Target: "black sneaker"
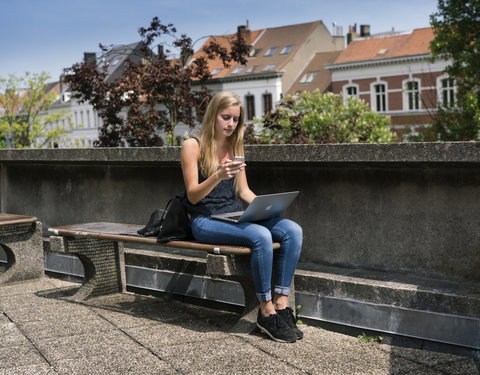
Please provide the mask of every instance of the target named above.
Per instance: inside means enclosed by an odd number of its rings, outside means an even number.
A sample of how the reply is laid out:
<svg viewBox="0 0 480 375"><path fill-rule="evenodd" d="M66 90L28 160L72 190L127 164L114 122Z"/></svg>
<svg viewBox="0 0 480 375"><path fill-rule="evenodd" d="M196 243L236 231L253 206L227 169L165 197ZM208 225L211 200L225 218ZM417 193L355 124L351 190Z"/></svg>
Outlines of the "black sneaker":
<svg viewBox="0 0 480 375"><path fill-rule="evenodd" d="M268 317L263 317L259 309L257 320L257 326L261 331L265 333L271 338L276 341L281 342L287 342L289 343L297 341L297 335L278 314L272 314Z"/></svg>
<svg viewBox="0 0 480 375"><path fill-rule="evenodd" d="M302 339L304 335L303 333L298 327L296 323L296 318L292 308L288 307L284 308L286 309L276 310L277 313L294 332L295 332L297 339Z"/></svg>

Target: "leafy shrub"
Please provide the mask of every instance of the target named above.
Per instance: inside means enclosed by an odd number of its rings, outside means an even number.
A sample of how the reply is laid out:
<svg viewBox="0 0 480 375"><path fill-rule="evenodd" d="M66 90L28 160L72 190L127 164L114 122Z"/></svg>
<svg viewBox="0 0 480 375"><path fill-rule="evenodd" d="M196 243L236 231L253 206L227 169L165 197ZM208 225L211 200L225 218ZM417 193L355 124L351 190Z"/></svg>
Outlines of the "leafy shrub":
<svg viewBox="0 0 480 375"><path fill-rule="evenodd" d="M378 114L370 109L363 101L349 97L344 102L344 98L330 93L323 94L319 92L315 92L286 97L282 100L275 111L265 115L257 125L258 131L253 125L246 129L246 143L340 143L363 142L392 142L396 136L390 129L391 121L389 117Z"/></svg>

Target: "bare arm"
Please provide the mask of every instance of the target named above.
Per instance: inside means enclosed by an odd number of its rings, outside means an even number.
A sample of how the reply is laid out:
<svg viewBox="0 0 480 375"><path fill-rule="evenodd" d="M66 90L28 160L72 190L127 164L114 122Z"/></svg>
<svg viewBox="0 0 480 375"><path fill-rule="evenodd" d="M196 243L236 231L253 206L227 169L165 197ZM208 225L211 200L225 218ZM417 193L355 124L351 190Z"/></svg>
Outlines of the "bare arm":
<svg viewBox="0 0 480 375"><path fill-rule="evenodd" d="M218 170L201 183L198 183L198 162L200 155L200 147L194 139L189 139L182 143L181 160L182 171L188 199L192 204L195 204L208 195L221 180L231 178L237 173L243 171L244 166L239 167L239 165L228 160L223 162Z"/></svg>
<svg viewBox="0 0 480 375"><path fill-rule="evenodd" d="M245 168L239 174L238 179L239 177L239 190L238 194L241 199L249 205L256 196L250 189L248 185Z"/></svg>

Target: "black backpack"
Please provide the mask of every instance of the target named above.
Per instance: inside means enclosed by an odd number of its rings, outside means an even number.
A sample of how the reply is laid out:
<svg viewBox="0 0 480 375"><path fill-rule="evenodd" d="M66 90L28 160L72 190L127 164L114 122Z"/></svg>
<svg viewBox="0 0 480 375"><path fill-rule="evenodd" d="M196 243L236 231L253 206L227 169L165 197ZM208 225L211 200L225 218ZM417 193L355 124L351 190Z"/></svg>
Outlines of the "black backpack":
<svg viewBox="0 0 480 375"><path fill-rule="evenodd" d="M162 243L177 240L193 240L190 223L186 208L182 202L182 198L178 196L169 201L164 209L156 209L151 215L148 222L145 227L137 231L137 234L148 237L157 237L157 242Z"/></svg>

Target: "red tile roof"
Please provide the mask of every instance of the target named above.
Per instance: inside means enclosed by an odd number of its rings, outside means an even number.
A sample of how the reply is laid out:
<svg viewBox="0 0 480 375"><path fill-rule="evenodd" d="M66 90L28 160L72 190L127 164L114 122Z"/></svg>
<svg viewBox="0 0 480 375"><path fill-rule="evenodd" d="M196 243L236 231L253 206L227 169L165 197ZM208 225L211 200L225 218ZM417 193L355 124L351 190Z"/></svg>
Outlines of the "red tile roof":
<svg viewBox="0 0 480 375"><path fill-rule="evenodd" d="M269 65L274 66L267 71L280 72L285 65L294 55L296 51L305 41L318 26L322 24L321 20L307 23L291 25L250 31L250 44L253 44L253 49L258 51L257 56L248 58L248 63L238 75L243 75L253 73L260 73ZM220 36L212 36L204 43L204 47L213 39L222 46L228 49L229 45L228 40L235 37L235 34ZM230 72L240 65L234 63L227 69L223 69L219 72L213 75L213 79L227 76L238 76ZM210 72L223 68L223 64L219 58L208 62ZM268 49L277 46L277 50L270 56L264 56ZM194 54L194 59L204 55L201 49ZM292 46L290 52L282 54L282 50L288 46Z"/></svg>
<svg viewBox="0 0 480 375"><path fill-rule="evenodd" d="M231 65L229 69L225 69L222 62L220 58L217 58L212 60L208 60L209 71L212 72L218 69L223 69L218 73L212 76L215 78L222 77L228 74L233 65L237 65L235 63ZM229 35L217 36L212 36L208 38L205 42L202 47L207 45L211 42L217 42L220 46L226 48L229 52L230 48L230 44L229 41L235 38L237 34L227 34ZM253 43L263 30L250 31L250 39L249 44ZM205 53L200 48L193 56L194 59L205 56Z"/></svg>
<svg viewBox="0 0 480 375"><path fill-rule="evenodd" d="M432 28L415 29L410 33L377 38L371 38L355 40L345 49L341 53L333 64L339 64L362 61L371 60L394 58L405 56L417 55L430 53L430 43L434 38Z"/></svg>

